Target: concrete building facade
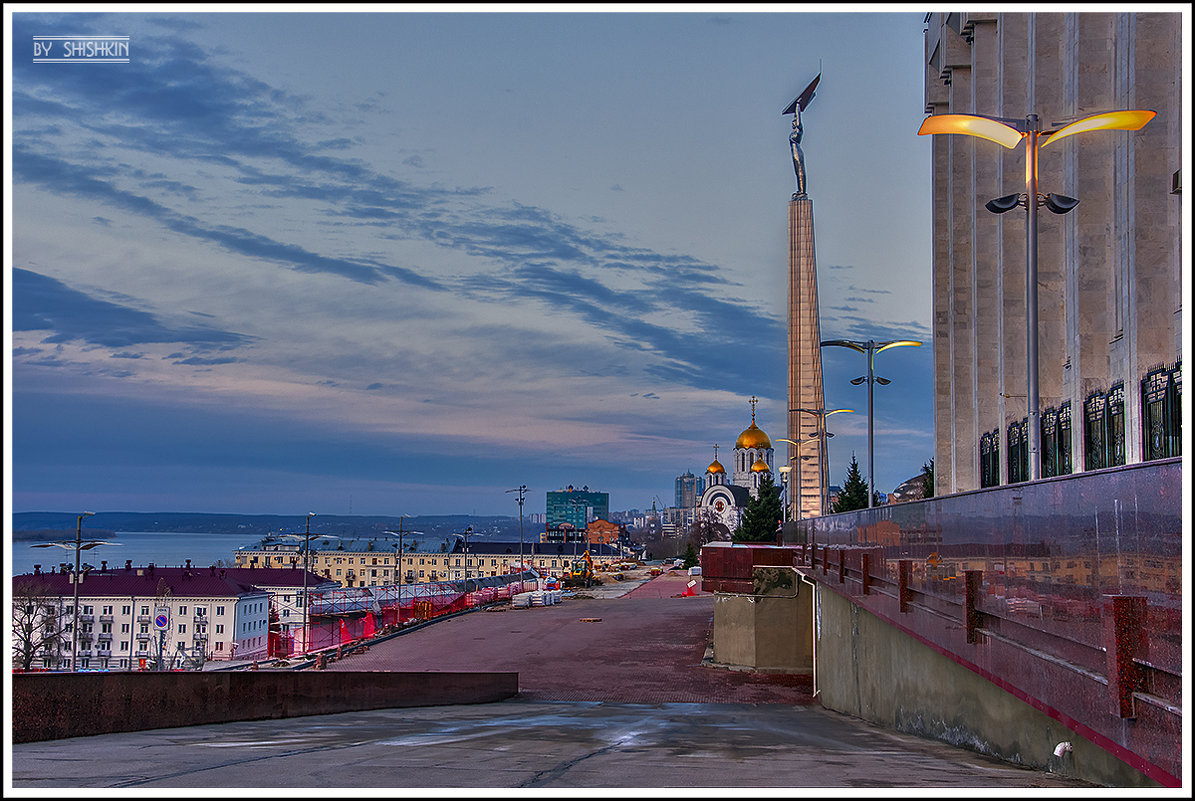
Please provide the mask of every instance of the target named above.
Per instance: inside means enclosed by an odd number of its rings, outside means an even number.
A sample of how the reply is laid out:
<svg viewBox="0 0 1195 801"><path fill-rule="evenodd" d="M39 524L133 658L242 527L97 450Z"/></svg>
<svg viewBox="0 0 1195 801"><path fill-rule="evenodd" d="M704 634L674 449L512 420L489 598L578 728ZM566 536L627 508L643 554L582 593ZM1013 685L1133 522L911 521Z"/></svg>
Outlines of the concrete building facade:
<svg viewBox="0 0 1195 801"><path fill-rule="evenodd" d="M286 578L267 574L295 573L299 571L271 570L242 571L234 568L134 566L129 562L122 568L91 570L81 576L78 593L78 634L71 638L75 620L73 571L26 574L12 578L14 621L34 616L31 621L44 633L31 667L67 670L133 670L155 667L160 654L168 666L194 666L208 660L265 658L268 649L270 592L250 579L269 581L276 587L286 586ZM22 649L18 632L14 630L13 655ZM165 627L156 625L161 609L165 609ZM72 638L78 643L72 654Z"/></svg>
<svg viewBox="0 0 1195 801"><path fill-rule="evenodd" d="M397 540L387 547L373 540L347 540L334 549L312 546L311 551L311 570L323 584L311 589L322 589L326 586L369 587L463 579L467 570L470 577L498 576L518 571L521 543L470 539L467 552L462 538L443 550L410 550L404 545L402 557L396 552ZM555 543L534 542L529 539L522 544L523 563L544 575L562 575L573 559L580 558L586 550L586 543L575 541ZM235 554L236 565L246 568L281 567L298 561L301 556L293 543L241 548ZM590 541L588 547L595 564L605 565L621 560L622 552L617 545ZM284 611L293 607L280 605L279 609Z"/></svg>
<svg viewBox="0 0 1195 801"><path fill-rule="evenodd" d="M1039 399L1043 477L1178 455L1182 319L1181 251L1182 21L1180 13L931 13L926 19L926 113L966 113L1020 119L1036 112L1046 132L1073 120L1113 109L1150 109L1158 115L1139 131L1096 131L1066 138L1040 154L1039 193L1058 193L1080 199L1068 215L1038 214ZM935 482L938 495L1027 480L1026 214L992 214L984 203L1025 188L1025 146L1008 149L973 136L935 135L932 142Z"/></svg>

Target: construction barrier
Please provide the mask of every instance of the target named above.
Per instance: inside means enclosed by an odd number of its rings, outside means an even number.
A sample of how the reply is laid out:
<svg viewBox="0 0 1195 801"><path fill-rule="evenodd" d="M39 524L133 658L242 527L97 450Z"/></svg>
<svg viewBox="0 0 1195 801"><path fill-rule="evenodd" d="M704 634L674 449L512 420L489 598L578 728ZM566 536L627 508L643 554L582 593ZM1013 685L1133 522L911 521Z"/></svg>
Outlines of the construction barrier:
<svg viewBox="0 0 1195 801"><path fill-rule="evenodd" d="M533 570L517 574L415 584L333 589L311 593L307 629L310 640L308 653L331 649L360 640L372 638L414 622L420 622L504 601L537 586L540 577ZM287 638L280 638L273 643L278 655L292 655L301 644Z"/></svg>

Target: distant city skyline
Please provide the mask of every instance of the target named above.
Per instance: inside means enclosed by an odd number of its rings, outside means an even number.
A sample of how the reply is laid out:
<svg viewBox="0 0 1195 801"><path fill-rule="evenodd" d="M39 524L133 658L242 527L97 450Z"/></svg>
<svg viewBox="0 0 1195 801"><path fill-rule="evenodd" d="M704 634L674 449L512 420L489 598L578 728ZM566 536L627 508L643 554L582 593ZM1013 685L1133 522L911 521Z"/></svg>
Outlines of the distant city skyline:
<svg viewBox="0 0 1195 801"><path fill-rule="evenodd" d="M794 181L784 109L821 69L817 100L804 116L808 191L815 204L823 338L921 339L927 346L884 352L875 369L893 383L876 391L876 489L888 493L932 458L929 140L915 135L924 116L923 9L897 5L874 11L779 12L776 5L619 13L370 13L134 11L57 12L52 5L6 13L13 36L6 296L13 300L5 368L9 510L202 511L253 514L519 514L512 488L527 485L527 513L569 483L609 493L611 510L650 509L686 470L697 475L751 423L750 396L760 397L757 422L773 439L785 436L786 216ZM831 347L824 353L826 404L857 410L831 419L830 482L840 484L853 455L866 465L866 390L848 382L867 370L861 358ZM34 64L35 36L129 36L129 64Z"/></svg>

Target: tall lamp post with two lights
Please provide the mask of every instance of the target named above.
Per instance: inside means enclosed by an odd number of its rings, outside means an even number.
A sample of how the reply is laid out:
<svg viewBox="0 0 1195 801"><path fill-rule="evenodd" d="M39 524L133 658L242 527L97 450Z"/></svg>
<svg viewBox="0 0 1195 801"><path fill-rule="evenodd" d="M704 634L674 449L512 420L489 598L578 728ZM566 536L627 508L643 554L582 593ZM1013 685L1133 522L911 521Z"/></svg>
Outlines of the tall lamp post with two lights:
<svg viewBox="0 0 1195 801"><path fill-rule="evenodd" d="M784 438L777 438L777 440L789 443L795 446L797 450L797 455L789 458L790 464L780 468L783 478L786 483L786 491L790 486L796 485L795 498L786 496L785 509L792 502L796 510L796 521L802 520L800 477L800 466L798 462L795 478L790 478L790 474L793 470L791 462L800 460L800 447L811 442L820 442L821 438L816 436L797 441ZM821 494L821 474L819 469L819 503Z"/></svg>
<svg viewBox="0 0 1195 801"><path fill-rule="evenodd" d="M874 507L874 456L873 437L874 425L873 402L873 387L877 382L882 386L889 384L891 380L874 374L874 355L887 349L902 346L911 346L920 347L923 343L913 340L900 340L881 342L870 340L865 342L849 340L829 340L821 342L821 346L842 346L867 354L867 375L852 379L850 383L856 386L866 382L868 389L868 469L869 477L868 508Z"/></svg>
<svg viewBox="0 0 1195 801"><path fill-rule="evenodd" d="M1038 208L1043 205L1054 214L1065 214L1076 207L1077 199L1053 193L1043 196L1038 193L1038 150L1073 134L1103 130L1139 130L1157 115L1153 110L1116 110L1091 115L1075 120L1068 119L1055 122L1053 129L1043 130L1038 113L1031 113L1022 118L1010 118L973 114L951 114L931 115L922 124L917 135L948 134L965 134L995 142L1010 150L1025 142L1025 193L1007 195L990 201L984 206L992 213L1003 214L1022 205L1026 210L1026 341L1029 463L1030 481L1041 478L1038 343Z"/></svg>
<svg viewBox="0 0 1195 801"><path fill-rule="evenodd" d="M521 575L524 569L523 544L523 508L527 486L521 484L519 487L507 490L505 493L518 492L517 500L520 511L520 558L519 565L520 581L522 580Z"/></svg>
<svg viewBox="0 0 1195 801"><path fill-rule="evenodd" d="M36 548L57 547L74 551L75 555L74 573L72 577L73 591L71 653L71 672L77 672L78 668L79 588L81 581L81 551L104 545L120 545L120 543L96 540L84 542L81 537L82 522L85 517L94 516L95 512L85 511L78 516L77 520L76 537L74 542L64 541L35 544L31 546Z"/></svg>
<svg viewBox="0 0 1195 801"><path fill-rule="evenodd" d="M399 515L399 529L397 532L389 530L384 531L383 533L398 537L396 574L397 572L397 582L400 588L400 597L401 595L401 588L403 584L402 573L403 541L403 522L409 515Z"/></svg>
<svg viewBox="0 0 1195 801"><path fill-rule="evenodd" d="M310 519L317 514L309 511L306 517L306 530L304 542L303 579L303 654L309 653L309 608L308 575L310 568Z"/></svg>
<svg viewBox="0 0 1195 801"><path fill-rule="evenodd" d="M819 489L819 505L821 514L827 514L827 498L826 487L828 483L828 465L826 457L827 445L826 439L834 435L826 431L826 418L831 415L844 412L853 413L852 409L829 409L793 408L789 412L807 413L813 415L818 419L817 438L820 442Z"/></svg>

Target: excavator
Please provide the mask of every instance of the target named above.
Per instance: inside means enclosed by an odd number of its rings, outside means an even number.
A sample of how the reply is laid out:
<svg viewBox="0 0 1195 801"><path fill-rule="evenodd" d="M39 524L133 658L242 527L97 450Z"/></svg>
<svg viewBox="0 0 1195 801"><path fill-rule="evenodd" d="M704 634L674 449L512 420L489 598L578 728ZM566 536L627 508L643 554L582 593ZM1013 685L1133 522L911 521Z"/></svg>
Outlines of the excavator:
<svg viewBox="0 0 1195 801"><path fill-rule="evenodd" d="M563 587L591 587L595 581L593 561L590 552L586 550L582 558L573 561L569 570L563 581Z"/></svg>

